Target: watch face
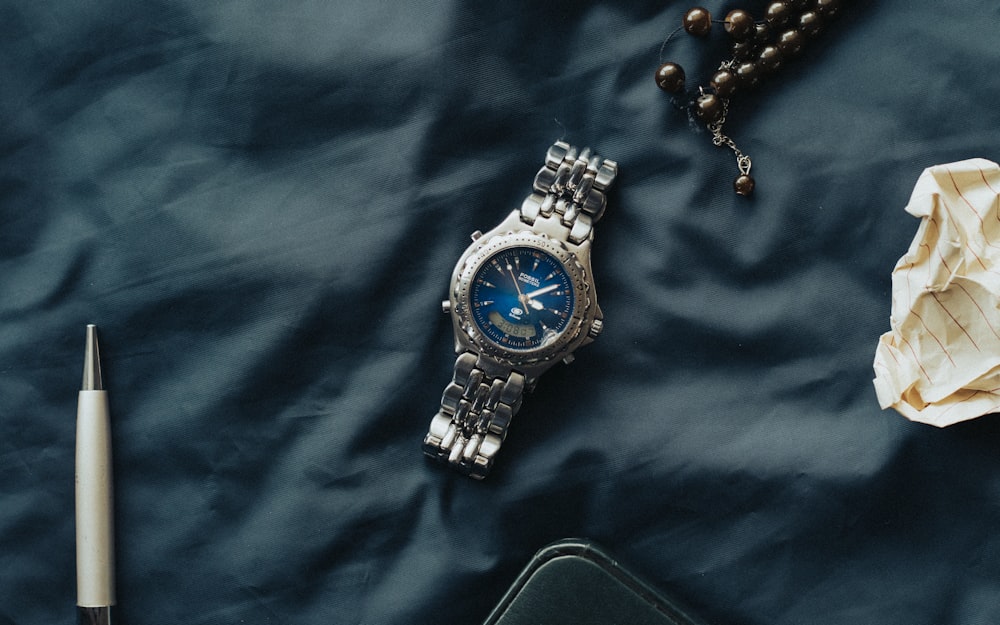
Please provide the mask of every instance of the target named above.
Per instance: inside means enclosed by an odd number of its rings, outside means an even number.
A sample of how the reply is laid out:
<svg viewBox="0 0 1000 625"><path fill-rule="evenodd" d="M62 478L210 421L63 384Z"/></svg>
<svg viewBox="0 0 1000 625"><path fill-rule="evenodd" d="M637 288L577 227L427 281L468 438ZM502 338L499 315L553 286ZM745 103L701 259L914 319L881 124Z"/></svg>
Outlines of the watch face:
<svg viewBox="0 0 1000 625"><path fill-rule="evenodd" d="M560 261L545 251L530 247L518 246L503 249L490 257L479 266L471 280L469 298L472 317L483 335L500 347L520 351L533 350L549 346L560 336L570 323L575 305L575 296L571 278Z"/></svg>

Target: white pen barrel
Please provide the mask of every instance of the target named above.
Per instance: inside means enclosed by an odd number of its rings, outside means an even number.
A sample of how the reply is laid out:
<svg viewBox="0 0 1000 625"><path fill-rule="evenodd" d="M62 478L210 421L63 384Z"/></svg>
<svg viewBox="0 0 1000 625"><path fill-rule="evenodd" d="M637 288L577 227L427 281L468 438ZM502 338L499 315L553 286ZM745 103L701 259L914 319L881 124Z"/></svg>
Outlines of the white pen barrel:
<svg viewBox="0 0 1000 625"><path fill-rule="evenodd" d="M113 500L110 425L107 392L102 390L84 390L79 392L76 438L76 537L77 561L77 605L84 607L110 606L115 604L114 577Z"/></svg>

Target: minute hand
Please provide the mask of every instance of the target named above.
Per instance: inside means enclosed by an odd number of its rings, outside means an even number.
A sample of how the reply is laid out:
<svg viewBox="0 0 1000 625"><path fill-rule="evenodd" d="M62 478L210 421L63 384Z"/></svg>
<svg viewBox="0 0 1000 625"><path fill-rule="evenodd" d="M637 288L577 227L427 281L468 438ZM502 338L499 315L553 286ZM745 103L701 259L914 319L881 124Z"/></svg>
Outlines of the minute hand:
<svg viewBox="0 0 1000 625"><path fill-rule="evenodd" d="M557 284L552 284L523 295L526 299L530 300L534 298L547 293L558 288L561 285Z"/></svg>

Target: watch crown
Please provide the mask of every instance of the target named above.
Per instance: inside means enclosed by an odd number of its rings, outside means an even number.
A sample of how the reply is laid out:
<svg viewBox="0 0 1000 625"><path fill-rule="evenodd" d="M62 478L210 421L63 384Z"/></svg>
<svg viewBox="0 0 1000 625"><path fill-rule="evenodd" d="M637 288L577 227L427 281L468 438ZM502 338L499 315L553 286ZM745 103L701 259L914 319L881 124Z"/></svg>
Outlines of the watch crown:
<svg viewBox="0 0 1000 625"><path fill-rule="evenodd" d="M472 233L471 238L474 242L483 236L482 232L478 230L476 230L476 231Z"/></svg>
<svg viewBox="0 0 1000 625"><path fill-rule="evenodd" d="M442 311L443 313L447 314L451 312L451 304L450 300L443 300L441 304Z"/></svg>
<svg viewBox="0 0 1000 625"><path fill-rule="evenodd" d="M600 319L595 319L592 323L588 333L589 337L595 340L600 334L603 329L603 321Z"/></svg>
<svg viewBox="0 0 1000 625"><path fill-rule="evenodd" d="M570 353L572 354L567 354L563 359L563 363L567 365L571 364L575 359L575 358L574 354Z"/></svg>

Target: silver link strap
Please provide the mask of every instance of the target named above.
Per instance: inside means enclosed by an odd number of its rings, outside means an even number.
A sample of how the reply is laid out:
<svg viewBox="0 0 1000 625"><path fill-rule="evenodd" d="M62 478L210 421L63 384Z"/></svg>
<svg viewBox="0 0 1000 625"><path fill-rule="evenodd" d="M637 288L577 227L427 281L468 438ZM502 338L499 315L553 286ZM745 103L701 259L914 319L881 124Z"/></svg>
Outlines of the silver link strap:
<svg viewBox="0 0 1000 625"><path fill-rule="evenodd" d="M579 244L590 238L593 226L603 215L606 204L605 192L617 175L617 162L591 155L589 147L580 151L564 142L558 142L549 148L544 165L536 175L533 186L534 192L525 199L521 208L521 220L532 226L539 217L549 217L554 212L560 216L561 223L569 229L567 240L574 244Z"/></svg>
<svg viewBox="0 0 1000 625"><path fill-rule="evenodd" d="M447 463L459 471L480 480L486 476L505 437L510 421L520 406L525 386L525 376L513 370L500 377L493 377L477 366L477 355L467 352L458 356L455 364L453 380L444 391L439 411L432 420L430 429L423 442L423 450L428 456Z"/></svg>

